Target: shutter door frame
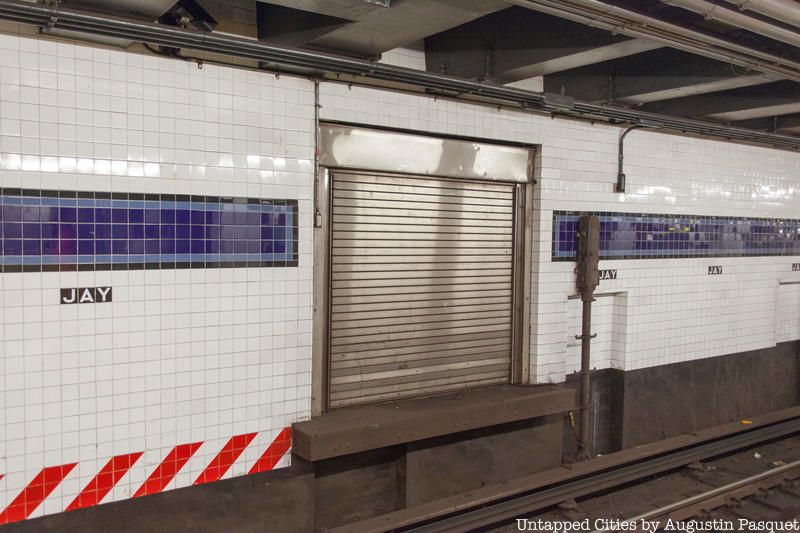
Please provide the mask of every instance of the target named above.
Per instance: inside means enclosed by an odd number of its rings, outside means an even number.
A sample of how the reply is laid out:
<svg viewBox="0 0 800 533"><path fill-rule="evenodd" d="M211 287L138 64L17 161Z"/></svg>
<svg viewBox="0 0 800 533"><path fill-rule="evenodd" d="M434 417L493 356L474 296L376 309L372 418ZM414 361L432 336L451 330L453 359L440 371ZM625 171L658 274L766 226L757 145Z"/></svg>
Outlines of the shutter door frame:
<svg viewBox="0 0 800 533"><path fill-rule="evenodd" d="M515 376L515 351L519 350L518 300L520 241L520 198L526 187L515 183L349 169L330 169L326 176L329 188L327 273L325 402L328 409L440 394L512 381ZM430 261L443 260L460 271L475 267L457 292L447 292L446 281L453 277L443 277L441 287L434 280L431 285L408 286L410 291L427 296L404 303L396 299L397 285L368 259L365 267L354 259L358 254L342 255L338 251L348 249L367 255L371 243L359 237L358 226L366 220L373 235L402 246L395 249L414 254L400 258L400 263L384 263L389 270L407 262L411 271L421 268L415 256ZM457 311L452 317L464 322L437 328L435 323L424 322L424 311L442 300L435 295L465 297L468 317ZM476 238L447 247L457 255L438 257L414 246L415 233L436 241L438 234ZM383 232L373 217L386 217L397 225L411 219L416 224L401 233ZM486 290L480 271L493 264L492 289ZM509 250L496 261L486 262L484 245L489 250ZM348 323L335 322L336 306L347 305ZM406 310L403 320L392 320L391 311L398 306ZM461 198L452 211L445 210L450 191L454 199ZM360 379L355 369L369 369L373 379ZM419 338L415 325L432 335ZM380 328L369 334L358 328L371 326ZM420 272L426 274L443 272L437 267ZM496 229L495 234L503 238L501 242L484 228ZM452 225L438 226L441 219L452 220ZM391 348L377 349L385 341L393 343ZM476 261L459 260L467 255L476 255ZM348 325L354 320L358 322L351 330L339 326ZM376 350L364 359L356 354ZM424 193L434 193L428 206ZM372 296L357 296L366 288ZM378 247L391 255L391 247ZM346 248L337 247L338 242L350 245ZM377 206L363 206L364 200ZM356 272L368 275L364 280ZM431 351L419 350L430 345ZM483 324L483 331L473 331ZM458 224L465 219L469 225Z"/></svg>
<svg viewBox="0 0 800 533"><path fill-rule="evenodd" d="M313 249L310 258L313 268L313 303L311 337L311 416L319 416L331 410L329 403L329 313L331 298L332 191L330 174L337 172L377 174L403 177L446 178L464 181L511 184L515 186L512 299L513 309L511 368L511 383L530 384L531 277L533 250L534 163L536 156L536 146L471 138L437 137L427 133L405 132L339 123L320 122L317 133L317 153L312 210L313 222Z"/></svg>

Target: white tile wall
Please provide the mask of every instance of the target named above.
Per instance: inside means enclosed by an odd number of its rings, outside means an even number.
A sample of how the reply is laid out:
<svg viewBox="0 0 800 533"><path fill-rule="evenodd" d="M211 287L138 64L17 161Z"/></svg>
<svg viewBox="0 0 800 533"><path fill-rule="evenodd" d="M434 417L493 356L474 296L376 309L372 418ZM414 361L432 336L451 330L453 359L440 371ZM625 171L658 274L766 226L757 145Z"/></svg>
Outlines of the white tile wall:
<svg viewBox="0 0 800 533"><path fill-rule="evenodd" d="M615 211L797 218L800 209L800 155L788 152L640 130L626 137L626 169L629 193L614 194L619 128L601 124L555 119L532 114L410 94L326 83L321 86L321 118L417 131L517 142L540 146L536 170L531 323L531 373L536 382L560 382L573 367L565 341L570 329L567 296L575 293L573 263L550 261L553 210ZM628 370L772 346L779 341L800 336L790 333L776 338L777 280L791 273L792 257L602 261L601 267L619 269L619 279L600 283L602 291L626 293L616 298L613 349L607 348L596 366L608 365ZM708 264L723 265L725 274L716 278L707 276Z"/></svg>
<svg viewBox="0 0 800 533"><path fill-rule="evenodd" d="M311 221L314 123L313 85L306 80L179 61L0 33L0 186L13 187L297 198L300 212L300 266L296 268L128 272L0 274L0 426L1 509L45 465L81 461L79 473L64 482L36 513L61 511L111 455L145 450L145 456L104 501L126 497L174 444L197 441L206 442L169 487L189 485L230 435L258 431L259 447L286 425L310 415ZM574 293L573 264L550 261L553 209L796 217L800 209L800 156L782 151L641 131L627 137L626 158L629 194L613 193L619 128L416 95L322 82L321 118L379 126L539 145L536 172L531 321L531 372L535 382L559 382L576 367L575 348L566 346L579 318L568 297ZM602 268L618 268L620 279L603 282L599 290L616 295L598 299L596 325L598 334L595 366L633 369L770 346L779 341L800 338L796 285L778 285L778 280L800 280L790 267L798 258L769 258L603 261ZM114 303L94 306L58 306L58 287L113 285ZM383 61L421 69L418 51L385 53ZM259 453L249 448L228 475L242 474ZM723 264L724 276L707 277L707 264Z"/></svg>
<svg viewBox="0 0 800 533"><path fill-rule="evenodd" d="M624 362L627 320L627 293L603 293L598 291L595 295L595 300L592 307L592 321L591 334L596 335L591 344L591 365L593 369L615 368L622 369ZM568 374L580 371L581 353L581 340L575 337L582 335L582 300L578 298L570 298L567 303L566 354L565 369ZM559 322L551 326L560 331L563 327Z"/></svg>
<svg viewBox="0 0 800 533"><path fill-rule="evenodd" d="M314 121L312 83L306 80L209 65L200 68L194 63L0 33L0 187L240 196L299 200L299 267L277 268L0 274L0 451L0 511L44 467L80 461L78 468L33 515L61 511L113 455L145 450L145 454L104 501L128 497L175 445L201 441L205 443L170 487L190 485L231 436L251 432L262 433L226 476L244 474L282 428L309 416L312 288L311 221ZM113 286L113 304L59 306L59 287Z"/></svg>
<svg viewBox="0 0 800 533"><path fill-rule="evenodd" d="M776 335L778 342L788 341L800 338L800 273L795 273L794 281L787 281L780 284L777 289L777 297L778 303L777 308Z"/></svg>

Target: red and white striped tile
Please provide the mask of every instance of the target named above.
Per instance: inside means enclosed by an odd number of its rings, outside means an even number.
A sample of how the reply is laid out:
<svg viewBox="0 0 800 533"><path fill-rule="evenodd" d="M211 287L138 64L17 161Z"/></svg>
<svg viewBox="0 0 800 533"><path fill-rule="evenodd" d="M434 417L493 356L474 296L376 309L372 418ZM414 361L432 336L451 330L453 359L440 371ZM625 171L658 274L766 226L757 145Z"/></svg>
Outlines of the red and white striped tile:
<svg viewBox="0 0 800 533"><path fill-rule="evenodd" d="M0 525L39 516L51 510L68 511L122 499L146 496L174 488L212 482L238 475L252 474L271 470L289 461L286 455L291 446L291 429L287 427L277 432L271 431L239 434L211 441L182 443L165 450L120 454L103 460L47 466L28 476L25 482L16 488L8 483L21 477L0 474L0 479L6 486L6 499L0 512Z"/></svg>

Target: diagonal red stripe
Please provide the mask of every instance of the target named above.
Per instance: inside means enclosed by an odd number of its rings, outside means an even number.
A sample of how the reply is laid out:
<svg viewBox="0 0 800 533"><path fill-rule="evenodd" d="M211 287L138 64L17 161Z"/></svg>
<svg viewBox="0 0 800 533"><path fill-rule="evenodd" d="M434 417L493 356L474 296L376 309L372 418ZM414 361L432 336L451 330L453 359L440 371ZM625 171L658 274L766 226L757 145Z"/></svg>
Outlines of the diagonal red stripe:
<svg viewBox="0 0 800 533"><path fill-rule="evenodd" d="M78 463L72 463L59 466L43 468L39 473L3 511L0 515L0 525L26 519L63 480Z"/></svg>
<svg viewBox="0 0 800 533"><path fill-rule="evenodd" d="M202 442L177 445L156 468L147 479L140 487L133 496L134 498L147 495L161 492L169 483L200 447Z"/></svg>
<svg viewBox="0 0 800 533"><path fill-rule="evenodd" d="M291 427L285 427L272 442L261 457L259 458L249 472L251 474L272 470L275 466L291 447Z"/></svg>
<svg viewBox="0 0 800 533"><path fill-rule="evenodd" d="M236 460L255 437L258 433L250 433L232 437L201 474L194 483L194 485L220 480L227 471Z"/></svg>
<svg viewBox="0 0 800 533"><path fill-rule="evenodd" d="M97 505L129 470L133 465L141 456L143 452L134 453L116 456L111 458L106 464L78 495L66 509L68 511Z"/></svg>

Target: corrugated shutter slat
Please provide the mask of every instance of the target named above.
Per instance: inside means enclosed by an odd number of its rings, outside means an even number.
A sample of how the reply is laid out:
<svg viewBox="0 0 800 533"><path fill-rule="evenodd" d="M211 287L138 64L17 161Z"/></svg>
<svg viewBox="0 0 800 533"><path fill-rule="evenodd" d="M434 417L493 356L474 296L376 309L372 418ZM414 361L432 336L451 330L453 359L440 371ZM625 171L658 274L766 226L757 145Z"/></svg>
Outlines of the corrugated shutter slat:
<svg viewBox="0 0 800 533"><path fill-rule="evenodd" d="M430 178L334 173L332 205L330 368L330 406L338 407L432 394L509 381L510 368L512 291L513 185Z"/></svg>

